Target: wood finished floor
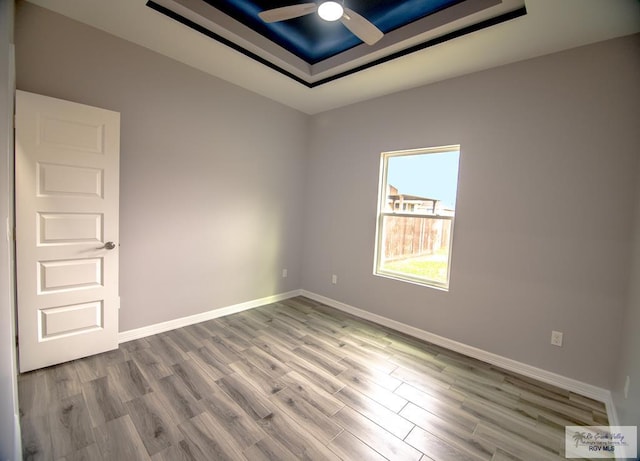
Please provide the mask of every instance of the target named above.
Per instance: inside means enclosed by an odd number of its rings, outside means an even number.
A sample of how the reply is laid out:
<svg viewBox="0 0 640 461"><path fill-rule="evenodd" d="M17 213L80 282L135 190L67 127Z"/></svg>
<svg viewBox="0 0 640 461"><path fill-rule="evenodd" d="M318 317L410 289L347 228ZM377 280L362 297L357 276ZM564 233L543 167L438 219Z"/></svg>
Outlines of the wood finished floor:
<svg viewBox="0 0 640 461"><path fill-rule="evenodd" d="M469 461L564 460L564 425L608 425L604 404L527 378L353 317L306 298L300 297L122 344L114 351L18 376L24 460L152 460L156 461L217 460L336 460Z"/></svg>

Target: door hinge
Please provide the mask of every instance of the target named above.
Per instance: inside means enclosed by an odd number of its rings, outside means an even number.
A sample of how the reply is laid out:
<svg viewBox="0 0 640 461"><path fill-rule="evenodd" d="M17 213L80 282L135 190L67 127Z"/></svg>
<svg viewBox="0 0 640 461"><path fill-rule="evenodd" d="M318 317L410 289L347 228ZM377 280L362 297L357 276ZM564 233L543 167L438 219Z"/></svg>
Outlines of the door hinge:
<svg viewBox="0 0 640 461"><path fill-rule="evenodd" d="M19 338L16 334L15 338L16 344L15 342L16 348L19 346Z"/></svg>

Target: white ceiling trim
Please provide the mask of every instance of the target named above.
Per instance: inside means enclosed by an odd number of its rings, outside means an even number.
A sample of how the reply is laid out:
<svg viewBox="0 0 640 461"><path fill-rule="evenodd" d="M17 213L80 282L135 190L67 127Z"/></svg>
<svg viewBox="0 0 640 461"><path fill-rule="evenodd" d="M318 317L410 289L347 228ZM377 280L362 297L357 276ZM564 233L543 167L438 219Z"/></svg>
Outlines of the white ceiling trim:
<svg viewBox="0 0 640 461"><path fill-rule="evenodd" d="M162 54L195 68L306 113L313 114L395 92L494 67L591 43L640 32L640 1L633 0L526 0L527 15L408 55L314 88L309 88L145 6L146 0L27 0L32 3L51 10Z"/></svg>

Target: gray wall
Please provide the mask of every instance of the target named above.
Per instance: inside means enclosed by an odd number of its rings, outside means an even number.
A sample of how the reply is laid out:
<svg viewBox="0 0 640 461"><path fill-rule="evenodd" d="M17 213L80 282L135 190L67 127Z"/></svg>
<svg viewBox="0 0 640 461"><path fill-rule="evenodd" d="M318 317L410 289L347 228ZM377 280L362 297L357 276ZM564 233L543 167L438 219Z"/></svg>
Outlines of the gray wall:
<svg viewBox="0 0 640 461"><path fill-rule="evenodd" d="M299 288L302 208L301 192L309 122L306 115L130 43L23 1L18 7L16 23L17 88L121 112L120 291L121 295L120 332ZM288 268L288 279L281 278L281 269Z"/></svg>
<svg viewBox="0 0 640 461"><path fill-rule="evenodd" d="M634 243L632 249L632 265L630 281L629 300L624 321L624 332L616 383L613 392L614 401L621 424L640 426L640 169L639 167L637 185L637 203L635 213L635 222ZM625 380L628 375L631 380L627 399L624 398L624 390Z"/></svg>
<svg viewBox="0 0 640 461"><path fill-rule="evenodd" d="M10 54L13 41L13 18L14 4L13 0L0 0L0 208L0 457L1 461L19 459L19 429L16 423L18 418L16 372L15 327L13 303L13 274L11 263L13 255L12 244L6 230L13 227L13 98L14 73L13 66L10 60Z"/></svg>
<svg viewBox="0 0 640 461"><path fill-rule="evenodd" d="M303 288L407 324L491 352L601 387L611 388L622 323L629 282L629 246L631 242L640 137L638 35L543 57L379 98L314 116L311 126L303 264ZM459 187L449 293L373 276L374 239L380 151L461 144ZM549 345L553 329L564 331L564 348ZM331 285L331 274L338 274L339 284Z"/></svg>

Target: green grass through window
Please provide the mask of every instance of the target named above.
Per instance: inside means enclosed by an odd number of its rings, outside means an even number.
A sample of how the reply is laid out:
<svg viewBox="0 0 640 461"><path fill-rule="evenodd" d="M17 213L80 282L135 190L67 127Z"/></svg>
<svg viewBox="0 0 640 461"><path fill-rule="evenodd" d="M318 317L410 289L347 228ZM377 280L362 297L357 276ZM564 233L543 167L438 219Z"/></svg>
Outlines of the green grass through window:
<svg viewBox="0 0 640 461"><path fill-rule="evenodd" d="M448 258L448 254L443 251L432 255L413 257L385 262L381 269L387 271L410 275L426 279L443 283L447 283L448 271L447 262Z"/></svg>

